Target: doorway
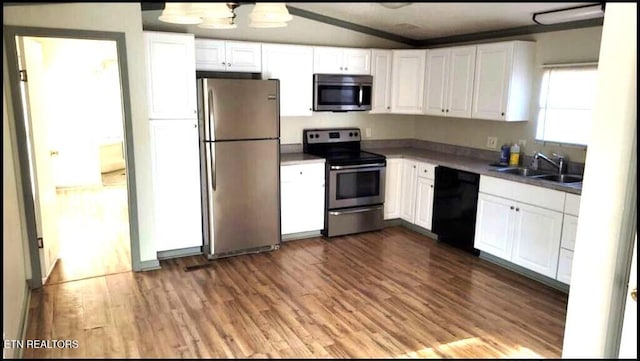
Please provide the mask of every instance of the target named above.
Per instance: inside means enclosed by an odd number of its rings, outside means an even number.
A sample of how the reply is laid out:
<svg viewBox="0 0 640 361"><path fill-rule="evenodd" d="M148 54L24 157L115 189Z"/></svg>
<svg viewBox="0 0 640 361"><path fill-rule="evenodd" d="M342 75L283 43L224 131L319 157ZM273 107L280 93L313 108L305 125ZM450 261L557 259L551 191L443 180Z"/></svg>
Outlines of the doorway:
<svg viewBox="0 0 640 361"><path fill-rule="evenodd" d="M81 31L57 31L53 29L43 29L35 34L20 34L17 30L10 40L14 41L18 80L13 103L16 119L16 137L20 154L20 164L25 208L32 208L32 214L26 209L33 277L30 283L32 287L131 271L138 244L135 223L135 192L129 104L124 94L128 92L123 34L107 33L104 38ZM13 60L10 53L12 46L7 46L9 64ZM70 33L71 36L59 36L59 32Z"/></svg>

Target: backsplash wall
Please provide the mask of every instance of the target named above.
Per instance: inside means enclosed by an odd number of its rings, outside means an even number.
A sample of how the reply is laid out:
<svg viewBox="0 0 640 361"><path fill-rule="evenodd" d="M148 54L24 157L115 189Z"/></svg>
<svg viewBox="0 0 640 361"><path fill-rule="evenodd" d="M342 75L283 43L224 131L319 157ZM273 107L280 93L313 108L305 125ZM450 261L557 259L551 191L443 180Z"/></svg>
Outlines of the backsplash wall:
<svg viewBox="0 0 640 361"><path fill-rule="evenodd" d="M371 114L363 112L347 112L343 113L325 112L314 112L312 116L304 117L281 117L281 144L302 144L302 133L303 129L316 128L333 128L356 127L362 129L362 140L375 139L395 139L414 138L414 115L401 115ZM366 137L366 128L371 128L371 137Z"/></svg>
<svg viewBox="0 0 640 361"><path fill-rule="evenodd" d="M486 149L487 137L492 136L498 136L498 148L505 143L512 143L524 139L526 143L521 151L526 155L533 155L537 150L549 155L553 152L567 156L570 161L585 163L586 149L582 147L568 146L563 146L556 144L544 144L535 141L537 108L540 85L543 73L542 64L565 63L573 63L597 61L599 55L602 26L595 27L535 34L501 39L494 39L490 41L517 40L531 40L536 41L536 77L533 85L531 115L530 120L526 122L505 122L474 119L446 118L431 116L415 116L415 133L413 138L476 148Z"/></svg>

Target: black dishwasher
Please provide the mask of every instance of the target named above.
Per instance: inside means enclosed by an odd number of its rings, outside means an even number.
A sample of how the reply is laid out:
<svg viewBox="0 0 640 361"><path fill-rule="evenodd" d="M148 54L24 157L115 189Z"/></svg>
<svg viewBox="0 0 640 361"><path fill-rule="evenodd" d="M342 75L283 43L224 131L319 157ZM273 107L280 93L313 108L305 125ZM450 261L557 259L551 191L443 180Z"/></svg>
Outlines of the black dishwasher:
<svg viewBox="0 0 640 361"><path fill-rule="evenodd" d="M438 235L438 240L478 255L479 251L474 248L474 240L479 182L480 176L474 173L438 166L435 170L435 185L433 210L432 231Z"/></svg>

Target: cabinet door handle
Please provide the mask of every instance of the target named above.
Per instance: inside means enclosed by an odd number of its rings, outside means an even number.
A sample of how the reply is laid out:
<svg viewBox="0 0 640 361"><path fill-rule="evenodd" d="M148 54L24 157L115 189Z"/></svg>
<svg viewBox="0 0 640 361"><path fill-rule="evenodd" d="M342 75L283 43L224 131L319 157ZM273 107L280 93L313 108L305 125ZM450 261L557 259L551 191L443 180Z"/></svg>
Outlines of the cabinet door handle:
<svg viewBox="0 0 640 361"><path fill-rule="evenodd" d="M231 64L229 63L227 63L227 66L231 66Z"/></svg>
<svg viewBox="0 0 640 361"><path fill-rule="evenodd" d="M441 109L441 112L445 112L445 110L443 109Z"/></svg>
<svg viewBox="0 0 640 361"><path fill-rule="evenodd" d="M512 210L514 210L514 207L512 206L509 208Z"/></svg>
<svg viewBox="0 0 640 361"><path fill-rule="evenodd" d="M506 114L503 112L502 111L501 116L504 116Z"/></svg>
<svg viewBox="0 0 640 361"><path fill-rule="evenodd" d="M519 210L519 208L516 208L517 213Z"/></svg>

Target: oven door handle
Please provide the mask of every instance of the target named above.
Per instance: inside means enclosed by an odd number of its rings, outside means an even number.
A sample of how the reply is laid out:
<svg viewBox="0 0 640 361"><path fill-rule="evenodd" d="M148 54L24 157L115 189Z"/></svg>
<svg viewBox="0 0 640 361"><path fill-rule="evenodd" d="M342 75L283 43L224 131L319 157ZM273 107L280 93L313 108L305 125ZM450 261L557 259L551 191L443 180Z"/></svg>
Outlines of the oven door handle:
<svg viewBox="0 0 640 361"><path fill-rule="evenodd" d="M364 168L377 167L384 167L386 163L374 163L372 164L353 165L341 166L331 166L330 169L331 170L354 169Z"/></svg>
<svg viewBox="0 0 640 361"><path fill-rule="evenodd" d="M357 209L353 210L343 211L329 211L328 213L331 215L340 216L338 215L350 214L366 212L382 209L382 206L378 206L374 207L370 207Z"/></svg>

